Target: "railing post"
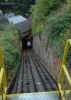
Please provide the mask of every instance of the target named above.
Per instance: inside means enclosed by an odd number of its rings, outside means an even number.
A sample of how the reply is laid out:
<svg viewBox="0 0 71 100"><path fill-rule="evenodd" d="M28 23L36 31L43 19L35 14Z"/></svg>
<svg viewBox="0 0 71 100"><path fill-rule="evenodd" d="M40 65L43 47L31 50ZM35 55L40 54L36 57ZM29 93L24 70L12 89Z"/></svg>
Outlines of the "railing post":
<svg viewBox="0 0 71 100"><path fill-rule="evenodd" d="M5 71L4 66L4 64L3 60L1 46L0 48L0 91L2 95L2 100L6 100L7 98L7 84Z"/></svg>
<svg viewBox="0 0 71 100"><path fill-rule="evenodd" d="M64 97L66 92L66 90L68 83L71 88L71 79L65 65L67 56L69 49L69 48L71 44L71 39L68 39L66 43L66 44L65 48L62 62L59 75L58 78L58 84L59 90L59 94L62 98L62 100L69 100L70 95L71 93L71 89L68 97L68 99L64 99L66 98ZM61 83L62 80L61 80L63 76L62 76L64 73L66 80L67 78L67 81L65 85L65 91L64 89L62 90L63 87ZM64 81L64 80L63 79L63 81Z"/></svg>
<svg viewBox="0 0 71 100"><path fill-rule="evenodd" d="M63 57L62 64L62 65L66 63L66 60L69 49L69 47L71 44L71 40L69 38L66 43L66 44Z"/></svg>

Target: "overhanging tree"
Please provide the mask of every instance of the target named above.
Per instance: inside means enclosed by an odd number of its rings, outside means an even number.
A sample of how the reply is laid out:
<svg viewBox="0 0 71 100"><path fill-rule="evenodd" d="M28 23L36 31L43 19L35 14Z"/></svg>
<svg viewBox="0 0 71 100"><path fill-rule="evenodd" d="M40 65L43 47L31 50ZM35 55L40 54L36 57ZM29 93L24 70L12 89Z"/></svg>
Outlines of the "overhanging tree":
<svg viewBox="0 0 71 100"><path fill-rule="evenodd" d="M18 4L11 6L15 9L16 13L17 14L26 15L24 14L29 13L29 10L32 4L33 5L35 2L35 0L4 0L5 2L16 3Z"/></svg>

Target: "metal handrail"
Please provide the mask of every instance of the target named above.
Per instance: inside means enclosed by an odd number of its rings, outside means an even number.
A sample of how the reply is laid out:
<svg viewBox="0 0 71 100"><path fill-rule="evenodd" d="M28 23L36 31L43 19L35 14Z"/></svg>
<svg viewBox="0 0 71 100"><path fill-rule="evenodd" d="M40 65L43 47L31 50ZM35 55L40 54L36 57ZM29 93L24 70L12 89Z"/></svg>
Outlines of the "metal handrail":
<svg viewBox="0 0 71 100"><path fill-rule="evenodd" d="M1 46L0 48L0 92L2 96L2 100L6 100L7 98L7 84L5 71L4 67L4 63L3 60Z"/></svg>
<svg viewBox="0 0 71 100"><path fill-rule="evenodd" d="M62 97L62 100L69 100L71 93L71 78L67 70L65 65L67 56L69 49L69 48L71 45L71 39L68 39L66 43L64 54L62 62L60 71L58 79L58 84L59 92L59 96ZM67 90L69 90L68 92L67 94Z"/></svg>

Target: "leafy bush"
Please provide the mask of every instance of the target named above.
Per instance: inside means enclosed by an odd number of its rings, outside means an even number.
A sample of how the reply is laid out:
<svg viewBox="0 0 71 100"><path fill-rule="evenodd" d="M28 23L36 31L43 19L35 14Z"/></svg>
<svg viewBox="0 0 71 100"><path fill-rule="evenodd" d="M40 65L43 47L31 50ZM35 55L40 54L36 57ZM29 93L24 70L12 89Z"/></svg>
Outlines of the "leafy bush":
<svg viewBox="0 0 71 100"><path fill-rule="evenodd" d="M52 46L53 49L55 54L59 57L62 58L65 46L65 42L66 44L67 39L71 38L71 0L36 0L36 5L33 6L31 10L32 14L33 14L32 25L32 32L33 36L35 34L41 33L42 34L40 35L45 34L45 39L44 41L48 43L44 43L44 47L47 49L48 44ZM70 48L67 59L67 63L71 64L71 48Z"/></svg>
<svg viewBox="0 0 71 100"><path fill-rule="evenodd" d="M65 0L36 0L36 5L32 6L32 7L31 11L33 15L32 24L32 33L37 34L35 33L40 33L40 28L42 32L43 27L41 26L44 26L44 23L48 15L53 11L57 11L60 6L65 3ZM42 27L42 28L41 29L41 27Z"/></svg>
<svg viewBox="0 0 71 100"><path fill-rule="evenodd" d="M47 38L47 43L51 45L53 48L54 52L58 57L62 58L64 50L65 44L68 38L69 40L71 37L71 14L69 13L65 13L67 14L63 14L61 15L59 14L55 16L50 17L52 18L47 19L46 24L46 28L47 32L46 30L47 34L46 32ZM71 50L70 48L67 59L67 63L71 63L71 57L70 59L71 54Z"/></svg>
<svg viewBox="0 0 71 100"><path fill-rule="evenodd" d="M12 70L15 70L15 67L16 69L19 63L20 53L18 49L18 41L19 37L18 32L17 30L13 30L12 26L8 25L1 25L0 28L0 45L2 48L3 52L3 56L5 67L6 70L8 74L10 74L8 73Z"/></svg>
<svg viewBox="0 0 71 100"><path fill-rule="evenodd" d="M66 6L67 9L71 11L71 0L66 0L67 5Z"/></svg>
<svg viewBox="0 0 71 100"><path fill-rule="evenodd" d="M48 20L46 21L48 22L46 22L49 27L48 26L49 30L49 38L58 38L59 36L63 36L63 35L68 28L70 27L71 21L71 14L67 14L63 15L59 15L55 17L53 17Z"/></svg>

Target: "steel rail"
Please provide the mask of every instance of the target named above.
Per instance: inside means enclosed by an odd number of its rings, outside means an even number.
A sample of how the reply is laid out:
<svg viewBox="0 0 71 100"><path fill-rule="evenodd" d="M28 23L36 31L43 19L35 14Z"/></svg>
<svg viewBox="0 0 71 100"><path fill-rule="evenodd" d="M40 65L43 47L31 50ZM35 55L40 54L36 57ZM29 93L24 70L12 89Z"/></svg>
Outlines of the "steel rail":
<svg viewBox="0 0 71 100"><path fill-rule="evenodd" d="M40 68L45 78L48 82L52 89L52 90L56 90L53 86L52 82L51 84L49 77L51 76L45 74L45 72L43 70L45 69L41 68L42 65L41 64L36 57L36 56L33 55L39 67L40 66Z"/></svg>
<svg viewBox="0 0 71 100"><path fill-rule="evenodd" d="M28 53L29 65L31 73L34 86L35 92L39 92L38 91L35 80L33 73L32 68L30 63L29 52Z"/></svg>
<svg viewBox="0 0 71 100"><path fill-rule="evenodd" d="M36 57L39 61L45 70L49 75L56 85L56 87L57 85L58 87L57 82L52 76L42 63L39 59L34 52L33 52Z"/></svg>
<svg viewBox="0 0 71 100"><path fill-rule="evenodd" d="M41 75L38 69L35 61L32 54L30 54L31 57L35 66L40 78L45 90L45 91L49 91L49 90L44 82L44 80Z"/></svg>

